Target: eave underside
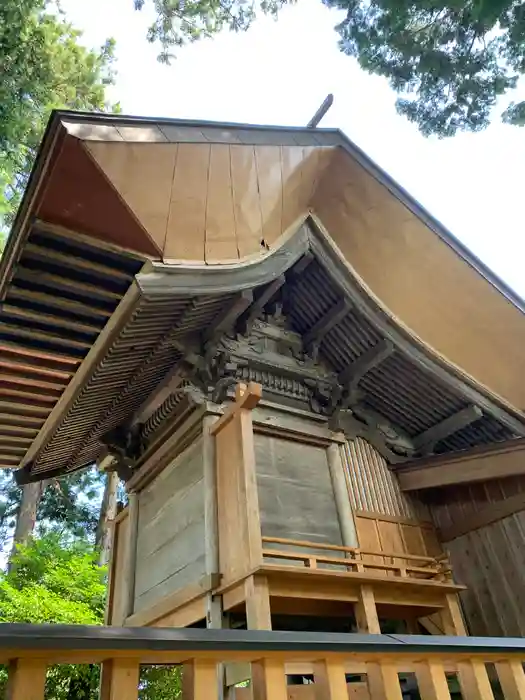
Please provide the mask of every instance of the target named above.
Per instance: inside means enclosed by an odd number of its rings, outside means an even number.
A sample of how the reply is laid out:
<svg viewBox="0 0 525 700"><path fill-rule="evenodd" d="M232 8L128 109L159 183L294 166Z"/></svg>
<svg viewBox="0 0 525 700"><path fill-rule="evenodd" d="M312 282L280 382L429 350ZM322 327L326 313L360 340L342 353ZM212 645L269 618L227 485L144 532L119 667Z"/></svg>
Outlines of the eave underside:
<svg viewBox="0 0 525 700"><path fill-rule="evenodd" d="M271 311L277 302L283 305L289 330L301 336L308 347L344 384L343 379L357 392L353 406L360 418L371 415L378 429L397 432L401 442L416 446L415 451L403 454L389 453L400 461L424 454L442 454L506 440L525 434L525 427L519 419L450 373L407 350L407 344L395 329L386 327L384 319L374 323L375 312L356 285L352 283L347 272L335 269L324 249L319 232L311 221L285 244L261 261L228 270L220 267L204 269L156 266L154 272L138 275L136 299L121 312L120 331L108 340L97 361L69 401L45 443L24 464L23 480L36 480L86 467L102 456L107 449L103 436L119 426L130 426L149 397L178 372L187 377L204 363L217 336L238 331ZM168 393L158 410L165 410L172 394ZM388 348L382 356L378 348Z"/></svg>

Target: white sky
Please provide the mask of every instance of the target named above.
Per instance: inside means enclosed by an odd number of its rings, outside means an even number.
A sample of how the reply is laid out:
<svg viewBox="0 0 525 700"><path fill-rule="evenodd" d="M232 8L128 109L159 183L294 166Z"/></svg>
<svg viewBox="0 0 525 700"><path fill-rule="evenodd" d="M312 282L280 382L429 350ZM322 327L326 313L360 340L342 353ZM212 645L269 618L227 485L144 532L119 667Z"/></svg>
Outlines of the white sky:
<svg viewBox="0 0 525 700"><path fill-rule="evenodd" d="M284 10L278 22L263 17L247 34L225 34L181 50L172 66L167 67L156 62L157 48L148 44L145 37L151 13L133 11L133 0L61 0L61 5L74 25L84 31L84 44L100 45L108 35L117 39L117 83L113 92L125 114L300 126L306 124L329 91L335 94L334 104L321 125L338 127L425 206L467 246L521 295L525 297L525 194L523 190L523 169L525 162L525 129L502 125L495 114L494 125L481 134L462 134L446 141L423 138L411 124L395 113L395 96L384 80L362 73L353 60L339 53L334 28L339 14L324 7L319 0L300 0L299 4Z"/></svg>

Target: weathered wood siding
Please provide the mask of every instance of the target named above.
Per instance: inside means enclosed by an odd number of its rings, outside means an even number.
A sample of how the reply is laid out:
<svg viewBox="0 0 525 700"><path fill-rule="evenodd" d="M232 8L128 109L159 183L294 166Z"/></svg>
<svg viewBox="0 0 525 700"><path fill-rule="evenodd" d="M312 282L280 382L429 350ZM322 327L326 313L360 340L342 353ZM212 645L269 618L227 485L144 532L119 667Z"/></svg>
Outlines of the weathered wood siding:
<svg viewBox="0 0 525 700"><path fill-rule="evenodd" d="M525 636L525 509L498 519L498 513L504 513L502 506L525 492L525 479L521 477L510 477L504 479L434 490L425 494L434 520L444 541L444 547L449 553L456 580L468 588L460 595L470 634L485 636ZM475 526L488 514L497 520L480 527ZM463 532L460 536L454 538L454 532Z"/></svg>
<svg viewBox="0 0 525 700"><path fill-rule="evenodd" d="M262 535L333 544L342 544L342 539L334 495L328 465L326 448L305 443L264 434L254 434L257 479Z"/></svg>
<svg viewBox="0 0 525 700"><path fill-rule="evenodd" d="M387 515L418 519L429 519L428 511L424 505L415 498L400 491L396 476L389 468L385 459L365 440L361 438L346 442L345 455L349 478L350 497L352 506L356 511L370 511Z"/></svg>
<svg viewBox="0 0 525 700"><path fill-rule="evenodd" d="M183 452L139 494L139 529L137 547L137 567L135 587L135 613L150 606L164 596L199 580L205 573L204 481L203 476L202 439Z"/></svg>
<svg viewBox="0 0 525 700"><path fill-rule="evenodd" d="M351 504L354 511L354 516L359 546L364 549L380 552L408 553L416 555L431 556L440 555L442 551L427 507L414 496L401 492L396 476L389 468L387 462L368 442L361 438L346 442L344 450ZM385 558L369 555L364 558L380 562Z"/></svg>

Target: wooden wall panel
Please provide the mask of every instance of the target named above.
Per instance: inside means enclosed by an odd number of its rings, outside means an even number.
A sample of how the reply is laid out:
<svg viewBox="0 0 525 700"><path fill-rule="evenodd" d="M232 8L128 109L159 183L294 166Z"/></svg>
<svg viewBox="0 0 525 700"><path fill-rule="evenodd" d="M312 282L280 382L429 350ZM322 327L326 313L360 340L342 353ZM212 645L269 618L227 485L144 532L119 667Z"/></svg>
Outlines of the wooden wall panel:
<svg viewBox="0 0 525 700"><path fill-rule="evenodd" d="M164 596L192 583L197 583L205 573L204 494L202 450L202 441L199 440L175 459L166 469L139 494L139 526L137 546L137 567L135 587L135 613L151 606Z"/></svg>
<svg viewBox="0 0 525 700"><path fill-rule="evenodd" d="M143 143L85 142L85 146L116 189L124 202L128 205L160 250L164 248L168 219L171 188L178 148L178 144Z"/></svg>
<svg viewBox="0 0 525 700"><path fill-rule="evenodd" d="M484 636L525 636L525 513L519 513L455 539L444 545L449 553L455 577L458 582L467 586L467 590L460 594L470 634Z"/></svg>
<svg viewBox="0 0 525 700"><path fill-rule="evenodd" d="M269 536L341 545L342 541L335 500L328 465L326 448L263 434L256 434L254 438L256 461L257 480L262 536Z"/></svg>
<svg viewBox="0 0 525 700"><path fill-rule="evenodd" d="M494 479L489 481L462 485L456 485L444 488L435 489L422 493L422 497L428 505L434 522L440 530L445 531L461 522L465 522L477 514L496 504L498 504L519 494L525 494L525 476L515 476L502 479Z"/></svg>
<svg viewBox="0 0 525 700"><path fill-rule="evenodd" d="M436 532L432 524L428 522L406 520L396 516L384 516L363 511L355 511L355 518L356 528L360 548L379 552L404 553L426 556L439 556L443 553L443 549L438 540ZM372 555L365 555L365 560L393 563L401 563L390 559Z"/></svg>
<svg viewBox="0 0 525 700"><path fill-rule="evenodd" d="M456 580L467 586L467 590L460 595L470 634L497 636L525 636L525 508L525 477L509 477L504 479L449 487L423 492L433 519L444 541L443 546L448 552ZM505 517L505 505L517 499L521 503L523 509ZM487 515L493 516L494 521L487 524Z"/></svg>
<svg viewBox="0 0 525 700"><path fill-rule="evenodd" d="M124 141L104 142L86 142L86 148L127 205L162 251L164 260L214 263L232 261L267 252L287 230L307 214L314 191L335 150L331 147L225 144L221 143L129 143Z"/></svg>
<svg viewBox="0 0 525 700"><path fill-rule="evenodd" d="M429 514L427 509L416 497L401 492L396 476L389 468L386 461L368 442L361 438L347 442L345 449L346 466L348 471L350 496L352 507L359 511L370 511L387 515L429 520Z"/></svg>
<svg viewBox="0 0 525 700"><path fill-rule="evenodd" d="M398 318L415 336L463 371L520 410L525 406L525 352L525 325L522 312L497 291L447 244L413 214L346 152L340 148L336 153L313 198L313 209L351 266L389 312ZM461 329L461 342L458 342L458 329Z"/></svg>

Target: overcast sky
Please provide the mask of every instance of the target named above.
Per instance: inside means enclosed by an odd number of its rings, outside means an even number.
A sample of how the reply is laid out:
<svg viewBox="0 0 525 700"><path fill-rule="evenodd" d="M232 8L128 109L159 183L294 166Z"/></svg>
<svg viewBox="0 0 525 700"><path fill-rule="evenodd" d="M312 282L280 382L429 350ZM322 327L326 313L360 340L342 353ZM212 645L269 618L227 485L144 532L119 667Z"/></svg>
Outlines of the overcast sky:
<svg viewBox="0 0 525 700"><path fill-rule="evenodd" d="M98 46L108 35L117 39L117 83L113 91L126 114L286 125L305 125L329 91L335 95L335 103L321 125L340 128L425 206L466 245L514 289L525 297L525 197L523 181L525 158L525 129L502 125L496 116L494 125L481 134L463 134L448 140L424 139L411 124L395 113L395 96L384 80L362 73L353 61L339 52L334 28L339 14L322 6L320 0L303 0L283 12L278 22L262 18L247 34L225 34L181 50L173 66L165 67L156 61L157 49L146 42L145 35L151 15L133 10L133 0L61 0L70 20L84 32L84 43Z"/></svg>

